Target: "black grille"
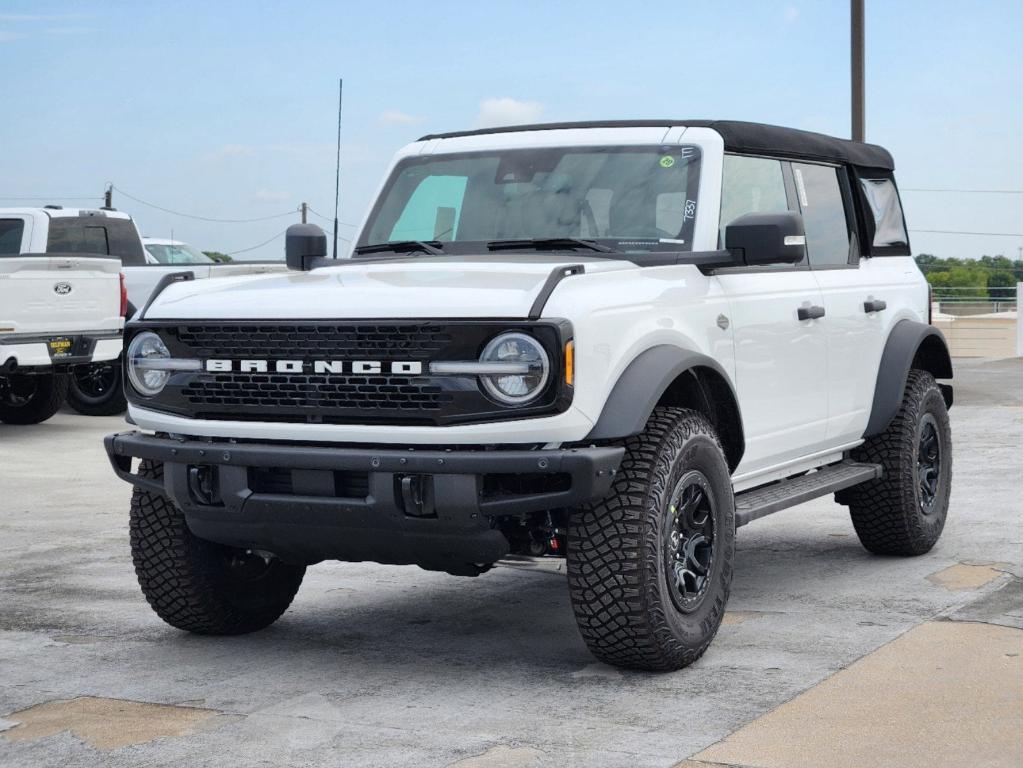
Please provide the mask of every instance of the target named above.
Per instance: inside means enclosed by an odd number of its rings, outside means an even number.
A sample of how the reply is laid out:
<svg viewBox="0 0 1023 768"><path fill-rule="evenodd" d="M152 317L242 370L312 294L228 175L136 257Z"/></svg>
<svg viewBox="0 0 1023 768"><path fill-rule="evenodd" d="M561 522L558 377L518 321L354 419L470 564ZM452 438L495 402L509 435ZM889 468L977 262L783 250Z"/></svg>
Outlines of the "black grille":
<svg viewBox="0 0 1023 768"><path fill-rule="evenodd" d="M451 334L438 326L413 324L405 325L380 325L318 324L305 325L283 324L185 326L169 329L181 343L200 356L234 358L315 358L319 359L365 357L376 359L383 357L407 359L432 359L440 351L451 345L453 339Z"/></svg>
<svg viewBox="0 0 1023 768"><path fill-rule="evenodd" d="M567 324L502 321L325 321L265 322L256 321L148 322L129 326L126 343L140 330L153 330L163 338L173 358L202 360L203 370L175 372L164 390L154 398L140 398L129 386L128 395L137 405L200 419L311 423L439 425L519 418L565 410L572 393L560 387L560 376L552 375L547 389L535 402L523 407L504 406L489 399L474 376L436 376L429 374L429 363L438 360L475 360L491 338L504 331L531 332L546 346L554 369L559 371ZM355 372L353 363L361 361L380 363L380 373ZM267 372L241 371L241 362L265 361ZM275 370L280 361L301 362L301 373ZM209 360L230 361L230 371L205 370ZM422 373L408 374L403 366L390 373L396 363L418 363ZM338 364L338 373L317 370L317 361Z"/></svg>
<svg viewBox="0 0 1023 768"><path fill-rule="evenodd" d="M182 388L182 395L199 410L216 411L225 407L255 407L273 409L359 408L426 411L437 411L454 399L429 380L419 381L411 377L397 376L312 375L306 374L223 374L205 374Z"/></svg>

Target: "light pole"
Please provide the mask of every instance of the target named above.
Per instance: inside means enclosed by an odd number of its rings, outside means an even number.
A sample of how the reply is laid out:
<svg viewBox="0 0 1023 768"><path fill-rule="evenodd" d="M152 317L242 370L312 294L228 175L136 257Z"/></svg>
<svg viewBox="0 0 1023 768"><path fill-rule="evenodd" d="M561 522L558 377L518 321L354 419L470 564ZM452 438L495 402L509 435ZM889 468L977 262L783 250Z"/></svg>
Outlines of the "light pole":
<svg viewBox="0 0 1023 768"><path fill-rule="evenodd" d="M852 139L856 141L865 141L865 89L864 66L864 0L851 0L851 109L852 125L851 129Z"/></svg>

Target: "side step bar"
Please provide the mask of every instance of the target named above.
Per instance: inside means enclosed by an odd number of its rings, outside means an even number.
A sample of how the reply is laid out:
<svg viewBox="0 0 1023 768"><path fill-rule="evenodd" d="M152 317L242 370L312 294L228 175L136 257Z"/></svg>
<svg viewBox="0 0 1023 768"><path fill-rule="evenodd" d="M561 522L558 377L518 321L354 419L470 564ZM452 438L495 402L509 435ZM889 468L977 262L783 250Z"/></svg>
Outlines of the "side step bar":
<svg viewBox="0 0 1023 768"><path fill-rule="evenodd" d="M861 463L847 460L820 468L807 474L740 493L735 496L735 518L737 528L767 515L858 484L880 478L882 474L882 465Z"/></svg>

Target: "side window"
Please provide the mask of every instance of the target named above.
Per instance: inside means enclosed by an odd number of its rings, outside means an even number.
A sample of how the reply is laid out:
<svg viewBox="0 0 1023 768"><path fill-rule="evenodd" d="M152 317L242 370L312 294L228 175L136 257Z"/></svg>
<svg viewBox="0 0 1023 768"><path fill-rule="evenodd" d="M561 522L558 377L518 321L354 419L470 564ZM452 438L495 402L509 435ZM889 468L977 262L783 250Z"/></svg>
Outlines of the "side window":
<svg viewBox="0 0 1023 768"><path fill-rule="evenodd" d="M794 181L806 232L807 248L811 268L848 265L850 261L850 234L837 168L828 166L792 163Z"/></svg>
<svg viewBox="0 0 1023 768"><path fill-rule="evenodd" d="M18 255L20 251L24 228L24 221L20 219L0 219L0 256L11 255Z"/></svg>
<svg viewBox="0 0 1023 768"><path fill-rule="evenodd" d="M414 240L452 240L456 235L468 178L464 176L429 176L420 183L410 197L404 209L394 225L387 239L391 241Z"/></svg>
<svg viewBox="0 0 1023 768"><path fill-rule="evenodd" d="M783 213L789 210L782 162L774 159L728 155L724 155L723 166L719 236L722 247L725 241L725 227L739 217L749 213ZM786 265L776 265L770 268L791 268Z"/></svg>

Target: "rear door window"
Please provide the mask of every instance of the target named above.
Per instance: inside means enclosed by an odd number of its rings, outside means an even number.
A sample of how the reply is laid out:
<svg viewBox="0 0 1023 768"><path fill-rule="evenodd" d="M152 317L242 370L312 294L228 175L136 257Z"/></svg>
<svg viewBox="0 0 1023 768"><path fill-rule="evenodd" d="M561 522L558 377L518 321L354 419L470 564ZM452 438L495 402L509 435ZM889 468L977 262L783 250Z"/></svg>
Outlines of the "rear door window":
<svg viewBox="0 0 1023 768"><path fill-rule="evenodd" d="M47 253L68 253L115 256L120 258L124 265L141 265L145 263L141 241L136 229L130 220L97 216L68 216L55 217L50 220L47 248Z"/></svg>
<svg viewBox="0 0 1023 768"><path fill-rule="evenodd" d="M797 196L804 223L809 259L811 268L846 266L850 264L850 230L839 175L839 169L831 166L799 163L793 163L792 167Z"/></svg>
<svg viewBox="0 0 1023 768"><path fill-rule="evenodd" d="M20 252L24 229L24 221L21 219L0 219L0 256L18 255Z"/></svg>

